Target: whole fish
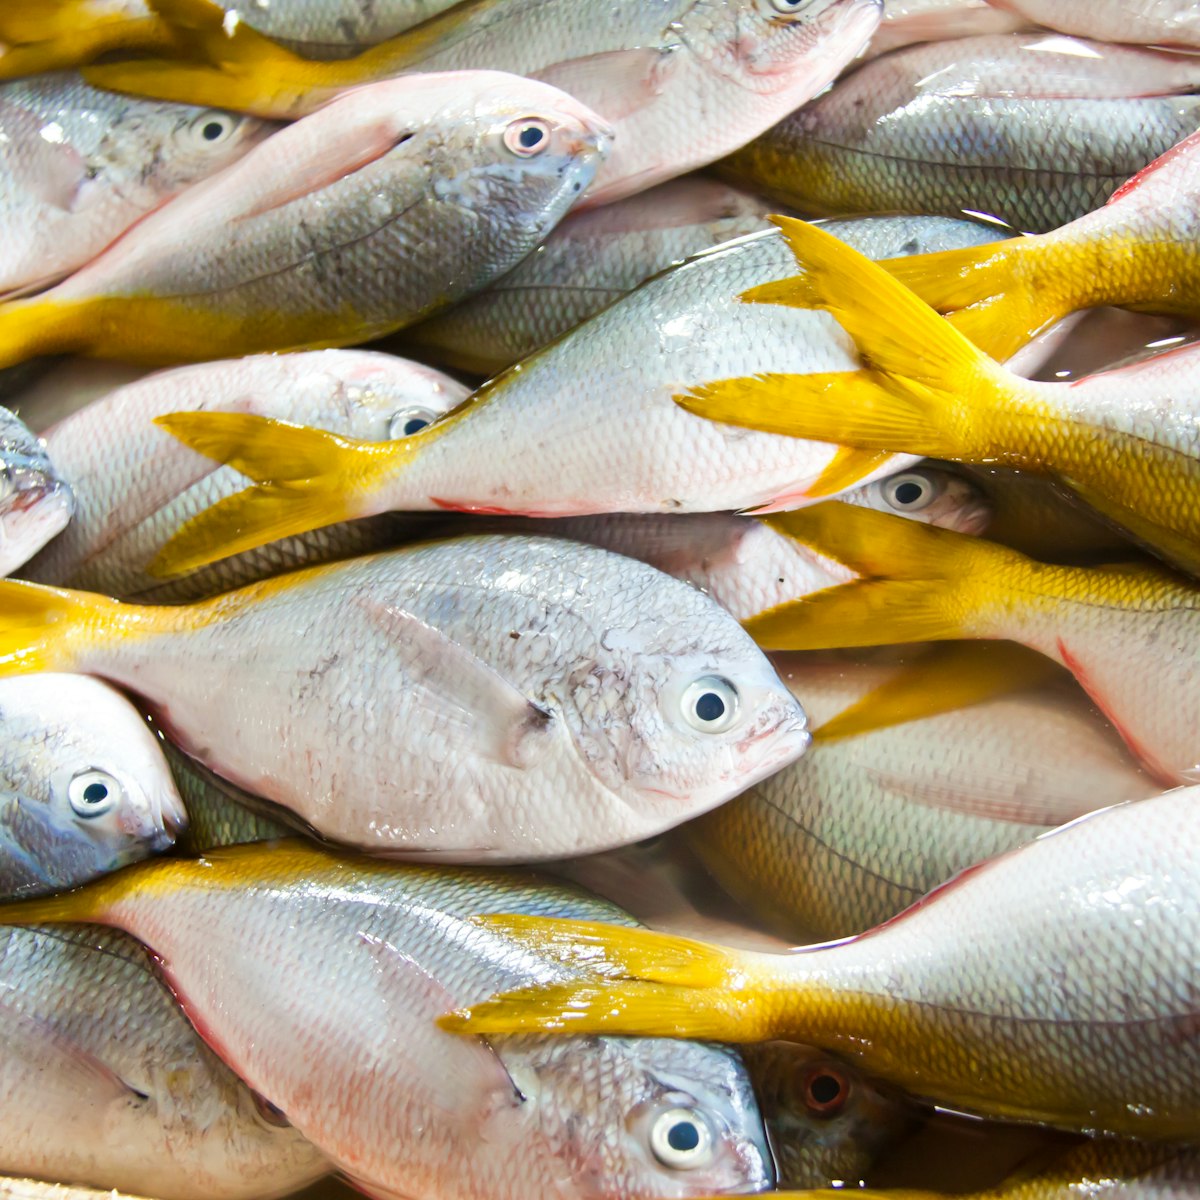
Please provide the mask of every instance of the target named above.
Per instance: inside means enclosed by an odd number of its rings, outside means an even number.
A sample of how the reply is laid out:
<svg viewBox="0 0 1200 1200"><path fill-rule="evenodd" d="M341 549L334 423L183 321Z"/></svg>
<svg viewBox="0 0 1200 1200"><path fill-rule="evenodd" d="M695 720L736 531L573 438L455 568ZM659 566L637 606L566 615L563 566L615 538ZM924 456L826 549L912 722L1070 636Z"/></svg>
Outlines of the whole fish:
<svg viewBox="0 0 1200 1200"><path fill-rule="evenodd" d="M640 560L695 586L741 621L799 596L854 579L854 574L787 535L786 525L725 513L688 514L613 514L533 522L519 519L487 523L487 529L502 532L543 533L583 542ZM968 481L945 470L918 466L842 495L841 501L894 513L968 534L980 534L988 527L991 509L981 491Z"/></svg>
<svg viewBox="0 0 1200 1200"><path fill-rule="evenodd" d="M776 657L776 665L817 729L813 748L803 759L686 827L690 843L716 878L769 928L795 940L824 940L856 934L887 920L957 873L1095 809L1157 794L1160 789L1136 765L1111 728L1096 716L1079 689L1023 680L1024 665L1009 646L995 648L1001 655L996 696L971 694L981 671L995 670L988 657L961 654L902 667L792 655ZM894 712L905 673L913 675L906 694L908 712ZM841 734L833 720L842 714L860 729ZM962 671L974 669L975 679L963 680ZM872 716L888 722L871 727Z"/></svg>
<svg viewBox="0 0 1200 1200"><path fill-rule="evenodd" d="M827 1048L875 1075L937 1103L982 1115L1127 1135L1188 1140L1200 1133L1194 1086L1200 1067L1200 1042L1192 1034L1197 1021L1200 914L1194 895L1194 845L1200 834L1200 790L1191 788L1093 813L958 877L886 924L854 939L785 954L752 953L594 922L495 916L479 922L480 935L510 938L531 954L547 955L587 972L590 979L520 990L443 1018L443 1028L485 1035L534 1031L712 1038L742 1043L784 1037Z"/></svg>
<svg viewBox="0 0 1200 1200"><path fill-rule="evenodd" d="M884 0L883 20L861 58L872 58L915 43L943 41L965 37L1012 32L1022 27L1023 19L984 0Z"/></svg>
<svg viewBox="0 0 1200 1200"><path fill-rule="evenodd" d="M160 420L185 443L258 479L288 485L250 489L191 521L161 554L155 569L173 575L275 538L348 518L395 510L451 510L546 517L619 512L688 512L789 506L840 490L843 473L859 482L903 468L906 462L874 454L846 459L833 446L728 431L683 412L672 397L692 385L735 372L846 370L858 365L842 330L830 317L792 308L743 304L735 295L753 284L791 277L796 262L775 230L727 243L659 276L478 390L467 404L406 442L382 448L230 414L186 414ZM830 226L869 253L887 256L939 243L990 240L998 234L984 225L935 218L887 218Z"/></svg>
<svg viewBox="0 0 1200 1200"><path fill-rule="evenodd" d="M507 939L481 935L471 918L497 907L629 921L615 906L529 874L391 865L334 855L298 841L272 848L236 847L195 862L172 861L156 872L128 870L111 890L84 890L58 900L53 914L39 902L3 909L4 920L75 919L108 923L130 931L154 951L172 990L241 1077L274 1104L360 1188L376 1197L435 1195L450 1200L512 1200L532 1196L608 1200L762 1190L773 1177L760 1115L743 1064L729 1048L653 1040L517 1038L487 1042L451 1038L433 1025L443 1008L494 989L572 977L551 959L513 951Z"/></svg>
<svg viewBox="0 0 1200 1200"><path fill-rule="evenodd" d="M887 264L893 274L939 311L952 313L953 325L992 356L1003 360L1040 331L1073 311L1102 305L1135 306L1149 311L1200 317L1200 259L1196 215L1200 183L1200 131L1185 138L1118 189L1104 207L1047 234L1005 241L980 253L969 249Z"/></svg>
<svg viewBox="0 0 1200 1200"><path fill-rule="evenodd" d="M19 568L68 525L75 508L74 494L52 461L44 445L19 418L4 408L0 408L0 576L8 575Z"/></svg>
<svg viewBox="0 0 1200 1200"><path fill-rule="evenodd" d="M0 681L0 896L19 897L67 889L169 848L187 824L187 815L157 743L134 707L114 689L83 676L46 674Z"/></svg>
<svg viewBox="0 0 1200 1200"><path fill-rule="evenodd" d="M1190 47L1200 47L1200 14L1191 0L1107 0L1089 0L1087 4L1072 3L1061 0L989 0L995 7L1007 10L1042 25L1068 33L1119 42Z"/></svg>
<svg viewBox="0 0 1200 1200"><path fill-rule="evenodd" d="M999 366L897 281L834 237L801 222L780 218L806 274L768 293L785 303L812 304L830 311L854 337L868 368L855 374L764 375L712 382L680 400L692 413L800 438L835 438L862 451L904 451L1038 471L1058 479L1113 522L1186 571L1200 572L1200 442L1195 381L1200 375L1200 344L1187 345L1131 366L1067 383L1026 381Z"/></svg>
<svg viewBox="0 0 1200 1200"><path fill-rule="evenodd" d="M831 504L787 515L788 534L855 571L863 578L771 609L742 623L762 646L779 649L815 649L968 638L1017 640L1069 669L1146 768L1163 784L1194 782L1200 769L1200 641L1195 634L1200 616L1200 587L1150 561L1088 568L1045 565L999 545L845 505ZM1131 673L1131 661L1143 669Z"/></svg>
<svg viewBox="0 0 1200 1200"><path fill-rule="evenodd" d="M1034 33L984 36L913 46L870 62L726 160L721 169L725 177L809 214L830 216L900 210L958 216L965 211L987 213L1021 230L1046 231L1100 208L1125 180L1200 125L1200 96L1176 94L1198 90L1200 65L1194 57Z"/></svg>
<svg viewBox="0 0 1200 1200"><path fill-rule="evenodd" d="M706 596L644 564L576 543L539 538L479 537L442 542L300 571L185 607L145 607L28 583L0 582L0 674L58 667L101 675L139 692L180 747L245 790L285 806L324 835L380 853L464 861L561 857L637 841L724 801L802 754L809 741L802 710L737 623Z"/></svg>
<svg viewBox="0 0 1200 1200"><path fill-rule="evenodd" d="M188 35L212 66L146 59L92 67L87 76L100 86L162 98L215 96L243 111L289 118L311 113L344 89L414 71L500 70L553 83L612 122L616 146L586 200L591 204L608 203L721 158L821 91L866 43L880 21L881 0L579 0L468 0L416 29L342 62L318 64L306 61L242 25L230 26L221 7L206 0L151 0L158 10L187 10Z"/></svg>
<svg viewBox="0 0 1200 1200"><path fill-rule="evenodd" d="M264 351L346 344L381 335L431 313L499 276L539 243L590 181L610 142L606 127L582 105L550 86L492 72L424 75L363 88L273 135L228 169L149 215L88 266L46 293L0 307L0 366L45 353L73 352L150 363L171 363Z"/></svg>
<svg viewBox="0 0 1200 1200"><path fill-rule="evenodd" d="M1100 1200L1187 1200L1196 1195L1200 1180L1200 1154L1195 1147L1155 1144L1126 1140L1094 1139L1067 1153L1049 1167L1033 1175L1023 1170L1006 1182L982 1192L954 1193L958 1200L1074 1200L1082 1194ZM855 1192L865 1200L939 1200L940 1193L916 1189L866 1189ZM820 1190L778 1193L779 1200L832 1200L841 1192Z"/></svg>
<svg viewBox="0 0 1200 1200"><path fill-rule="evenodd" d="M177 603L213 595L289 569L387 548L404 536L403 522L391 516L342 525L276 543L170 583L146 573L146 567L182 523L224 497L238 492L246 481L239 474L187 449L153 423L158 415L186 410L247 412L302 423L374 442L410 435L466 398L467 389L439 372L379 353L330 350L292 355L264 356L191 366L156 374L115 391L47 432L46 446L63 475L70 480L77 505L71 525L23 570L24 578L150 603Z"/></svg>
<svg viewBox="0 0 1200 1200"><path fill-rule="evenodd" d="M278 126L222 110L132 99L93 89L73 73L57 73L0 86L0 295L41 290L88 263L142 216L193 184L238 160Z"/></svg>
<svg viewBox="0 0 1200 1200"><path fill-rule="evenodd" d="M122 933L78 925L25 929L0 927L0 1118L6 1132L0 1144L0 1172L153 1195L161 1200L256 1200L285 1195L326 1174L331 1169L324 1157L232 1073L198 1036L163 983L153 973L143 947Z"/></svg>
<svg viewBox="0 0 1200 1200"><path fill-rule="evenodd" d="M763 201L714 180L697 176L671 182L614 204L569 213L541 247L487 289L447 311L404 332L404 340L449 366L491 375L529 355L616 300L654 274L694 254L740 236L768 228L769 207Z"/></svg>

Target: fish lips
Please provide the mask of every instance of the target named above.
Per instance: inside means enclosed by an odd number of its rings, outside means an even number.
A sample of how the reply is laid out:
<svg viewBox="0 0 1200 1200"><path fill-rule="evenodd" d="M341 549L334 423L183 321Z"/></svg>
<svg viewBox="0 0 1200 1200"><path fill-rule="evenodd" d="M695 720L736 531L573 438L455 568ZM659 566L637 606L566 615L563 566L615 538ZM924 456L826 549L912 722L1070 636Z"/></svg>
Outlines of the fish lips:
<svg viewBox="0 0 1200 1200"><path fill-rule="evenodd" d="M66 483L37 464L13 464L10 459L1 487L8 489L0 498L0 576L6 576L21 566L66 527L74 513L75 503L73 493Z"/></svg>

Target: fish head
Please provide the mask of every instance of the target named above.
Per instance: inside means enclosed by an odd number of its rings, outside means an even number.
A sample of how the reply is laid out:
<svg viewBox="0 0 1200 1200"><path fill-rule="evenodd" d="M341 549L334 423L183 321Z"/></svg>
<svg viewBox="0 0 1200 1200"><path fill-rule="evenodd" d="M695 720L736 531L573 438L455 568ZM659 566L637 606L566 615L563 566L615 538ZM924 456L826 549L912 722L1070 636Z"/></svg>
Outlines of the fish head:
<svg viewBox="0 0 1200 1200"><path fill-rule="evenodd" d="M933 467L918 466L874 482L842 498L857 502L882 512L899 514L922 522L970 535L981 535L988 527L994 514L993 505L983 490L969 480L951 471Z"/></svg>
<svg viewBox="0 0 1200 1200"><path fill-rule="evenodd" d="M578 752L602 784L622 799L636 824L630 840L651 835L722 803L798 758L812 742L803 709L778 676L763 653L725 610L691 586L657 574L639 582L628 566L629 586L624 603L609 612L588 657L571 664L567 673L564 716L572 730Z"/></svg>
<svg viewBox="0 0 1200 1200"><path fill-rule="evenodd" d="M772 1186L773 1168L762 1121L746 1069L736 1053L728 1048L685 1041L657 1039L521 1037L496 1043L524 1103L523 1123L532 1118L556 1170L567 1176L562 1193L588 1200L652 1197L675 1197L760 1191Z"/></svg>
<svg viewBox="0 0 1200 1200"><path fill-rule="evenodd" d="M882 0L704 0L689 7L675 24L678 37L711 71L761 95L799 91L801 104L832 79L833 75L863 47L879 25L882 15Z"/></svg>
<svg viewBox="0 0 1200 1200"><path fill-rule="evenodd" d="M612 147L613 131L607 121L575 99L551 85L492 72L472 72L484 80L465 84L468 97L443 109L439 119L438 141L432 153L437 157L438 199L453 201L474 211L501 210L506 218L505 227L541 241L591 183Z"/></svg>
<svg viewBox="0 0 1200 1200"><path fill-rule="evenodd" d="M767 1042L744 1047L742 1053L753 1082L768 1133L781 1188L810 1189L840 1186L855 1188L882 1152L911 1130L917 1121L917 1108L898 1090L870 1078L848 1063L813 1047L787 1042Z"/></svg>
<svg viewBox="0 0 1200 1200"><path fill-rule="evenodd" d="M70 488L51 463L44 444L16 416L0 408L0 577L19 568L68 524L74 512L74 499Z"/></svg>

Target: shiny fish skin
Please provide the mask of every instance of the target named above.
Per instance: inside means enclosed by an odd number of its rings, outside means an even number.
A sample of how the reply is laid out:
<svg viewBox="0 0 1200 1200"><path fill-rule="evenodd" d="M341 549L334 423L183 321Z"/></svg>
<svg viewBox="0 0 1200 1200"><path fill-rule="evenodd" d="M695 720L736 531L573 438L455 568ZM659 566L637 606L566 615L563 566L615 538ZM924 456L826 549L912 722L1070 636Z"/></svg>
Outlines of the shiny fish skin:
<svg viewBox="0 0 1200 1200"><path fill-rule="evenodd" d="M471 918L496 906L628 921L614 906L527 873L391 866L354 858L341 859L299 841L273 848L239 847L194 863L172 862L160 873L126 872L114 893L80 892L52 903L57 911L120 926L144 941L165 962L170 984L245 1080L273 1102L358 1185L375 1197L436 1195L447 1200L520 1200L527 1196L605 1200L761 1190L773 1182L763 1128L744 1067L726 1048L652 1040L518 1038L484 1043L453 1039L437 1030L432 1019L447 1005L502 987L570 976L554 960L528 954L479 931ZM712 1161L674 1169L660 1165L648 1146L652 1128L683 1108L710 1130ZM25 921L33 910L27 906L1 915Z"/></svg>
<svg viewBox="0 0 1200 1200"><path fill-rule="evenodd" d="M0 1115L5 1134L0 1145L0 1171L153 1195L160 1200L261 1200L286 1194L328 1173L329 1165L294 1129L265 1120L260 1102L195 1034L165 986L155 977L143 948L124 934L79 925L28 929L0 928Z"/></svg>
<svg viewBox="0 0 1200 1200"><path fill-rule="evenodd" d="M118 362L83 358L69 358L56 362L52 360L35 360L0 373L0 386L9 373L53 363L48 370L40 371L30 382L20 383L3 393L8 404L34 432L44 435L47 430L111 391L142 378L150 372L148 368Z"/></svg>
<svg viewBox="0 0 1200 1200"><path fill-rule="evenodd" d="M1022 230L1045 232L1100 208L1125 180L1200 125L1200 98L1169 93L1194 90L1200 81L1200 64L1187 57L1079 40L1080 52L1060 52L1049 34L1012 34L917 46L874 60L721 164L725 177L812 215L829 215L896 210L958 216L965 210L990 214Z"/></svg>
<svg viewBox="0 0 1200 1200"><path fill-rule="evenodd" d="M44 674L0 681L0 895L12 898L37 895L78 886L100 875L168 849L187 823L187 816L161 752L137 711L118 692L95 680L73 675Z"/></svg>
<svg viewBox="0 0 1200 1200"><path fill-rule="evenodd" d="M738 1042L785 1037L828 1048L870 1072L937 1103L983 1115L1135 1136L1188 1140L1200 1134L1195 1092L1200 1044L1195 1037L1200 921L1193 888L1194 848L1200 833L1200 791L1189 788L1089 815L963 875L889 923L855 939L785 955L754 954L609 926L495 917L486 930L516 939L531 952L552 953L607 974L608 982L553 986L533 997L526 992L442 1019L446 1028L484 1034L569 1028L573 1033L710 1037Z"/></svg>
<svg viewBox="0 0 1200 1200"><path fill-rule="evenodd" d="M446 312L407 331L403 338L442 363L483 374L492 374L529 355L633 289L650 276L694 254L749 233L769 228L766 218L772 209L764 202L719 182L696 176L674 181L614 204L568 214L543 245L489 288Z"/></svg>
<svg viewBox="0 0 1200 1200"><path fill-rule="evenodd" d="M73 73L58 73L0 85L0 295L46 287L88 263L142 216L191 185L241 158L278 126L273 123L220 110L126 98L92 88Z"/></svg>
<svg viewBox="0 0 1200 1200"><path fill-rule="evenodd" d="M1069 33L1118 42L1200 47L1200 14L1192 0L1088 0L1084 3L1056 0L990 0L997 8L1006 9L1038 23Z"/></svg>
<svg viewBox="0 0 1200 1200"><path fill-rule="evenodd" d="M17 570L67 526L75 510L75 499L69 486L57 469L44 445L18 417L4 408L0 408L0 576L6 576Z"/></svg>
<svg viewBox="0 0 1200 1200"><path fill-rule="evenodd" d="M555 88L493 72L405 78L362 88L269 138L226 172L195 187L146 218L90 265L45 294L0 307L0 363L9 364L40 353L71 351L161 365L262 351L350 344L395 330L492 281L541 241L591 179L610 142L607 129L594 114ZM521 158L503 140L534 119L545 123L545 151Z"/></svg>
<svg viewBox="0 0 1200 1200"><path fill-rule="evenodd" d="M1022 19L993 5L986 0L884 0L883 21L860 58L872 58L915 43L1011 32L1022 27Z"/></svg>
<svg viewBox="0 0 1200 1200"><path fill-rule="evenodd" d="M47 432L47 449L73 487L77 508L72 525L21 573L24 578L150 603L179 603L230 590L268 576L336 558L377 551L396 543L405 531L399 518L383 517L327 529L264 547L176 581L150 576L145 567L185 520L246 485L239 473L194 453L152 423L156 416L178 411L241 411L288 420L372 441L384 441L416 422L428 422L460 403L468 389L432 369L373 352L331 350L201 364L155 375L115 391Z"/></svg>
<svg viewBox="0 0 1200 1200"><path fill-rule="evenodd" d="M56 592L30 584L0 583L0 603L30 618L0 632L4 671L28 671L50 661L121 682L149 700L165 731L185 750L240 787L290 809L326 836L379 853L458 861L526 861L598 850L648 837L738 793L801 754L809 743L802 711L746 634L713 601L643 564L575 543L538 538L475 537L434 543L299 572L183 608L126 606L86 593ZM725 705L719 728L696 724L695 706L714 680Z"/></svg>
<svg viewBox="0 0 1200 1200"><path fill-rule="evenodd" d="M818 740L805 758L685 828L692 846L724 886L780 936L812 941L851 936L886 921L959 872L1097 808L1156 795L1160 788L1138 768L1115 734L1075 688L1042 686L957 709L831 741ZM777 656L776 665L817 728L893 676L894 668L845 660L829 663L794 654Z"/></svg>

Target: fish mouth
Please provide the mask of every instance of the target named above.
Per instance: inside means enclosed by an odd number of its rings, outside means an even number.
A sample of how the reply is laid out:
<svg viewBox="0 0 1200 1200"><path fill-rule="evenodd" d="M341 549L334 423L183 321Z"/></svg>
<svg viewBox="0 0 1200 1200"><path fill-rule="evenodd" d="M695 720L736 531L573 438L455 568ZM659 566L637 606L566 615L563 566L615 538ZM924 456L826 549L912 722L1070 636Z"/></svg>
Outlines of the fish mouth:
<svg viewBox="0 0 1200 1200"><path fill-rule="evenodd" d="M39 473L34 478L17 476L16 488L0 502L0 576L6 576L21 566L67 526L74 512L74 497L66 483Z"/></svg>

